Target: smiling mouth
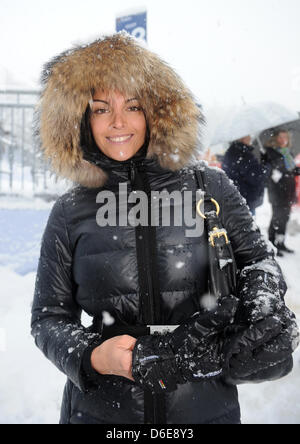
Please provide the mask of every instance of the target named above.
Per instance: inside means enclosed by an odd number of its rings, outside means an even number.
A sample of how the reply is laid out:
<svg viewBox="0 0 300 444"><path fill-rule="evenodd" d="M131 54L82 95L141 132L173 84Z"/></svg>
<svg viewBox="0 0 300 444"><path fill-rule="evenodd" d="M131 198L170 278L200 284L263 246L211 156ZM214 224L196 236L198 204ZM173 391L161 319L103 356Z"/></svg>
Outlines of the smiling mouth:
<svg viewBox="0 0 300 444"><path fill-rule="evenodd" d="M133 135L125 135L127 136L110 137L105 138L111 143L116 144L123 144L128 142L132 139Z"/></svg>

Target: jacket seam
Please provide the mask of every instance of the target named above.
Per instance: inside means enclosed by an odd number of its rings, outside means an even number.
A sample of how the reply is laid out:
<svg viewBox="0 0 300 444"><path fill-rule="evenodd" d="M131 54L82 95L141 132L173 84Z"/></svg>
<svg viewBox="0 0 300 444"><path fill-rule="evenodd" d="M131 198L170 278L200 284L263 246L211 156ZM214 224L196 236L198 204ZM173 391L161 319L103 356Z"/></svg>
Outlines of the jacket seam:
<svg viewBox="0 0 300 444"><path fill-rule="evenodd" d="M72 252L71 243L69 232L66 219L65 211L63 203L61 199L60 199L59 203L60 203L62 211L63 218L64 224L64 228L65 230L68 243L68 247L70 251L71 252Z"/></svg>

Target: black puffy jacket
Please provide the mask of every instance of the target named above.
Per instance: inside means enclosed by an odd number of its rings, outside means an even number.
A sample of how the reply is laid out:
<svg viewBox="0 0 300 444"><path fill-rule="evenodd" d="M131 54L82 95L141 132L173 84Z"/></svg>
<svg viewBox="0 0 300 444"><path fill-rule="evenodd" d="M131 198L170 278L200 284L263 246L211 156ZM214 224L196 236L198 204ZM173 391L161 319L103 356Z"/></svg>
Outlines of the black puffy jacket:
<svg viewBox="0 0 300 444"><path fill-rule="evenodd" d="M155 396L145 398L143 388L126 378L91 374L89 364L90 351L103 342L102 327L112 317L117 328L144 325L146 311L163 325L181 325L193 315L204 310L203 305L208 289L208 251L207 232L194 237L187 236L190 223L135 227L128 223L99 227L99 209L105 205L112 215L118 215L112 205L119 200L120 183L123 202L133 190L178 192L193 191L193 200L185 202L196 218L197 188L193 167L197 148L199 124L199 110L191 93L168 65L128 36L118 34L68 51L57 57L46 66L43 75L43 87L36 121L41 147L56 173L79 184L57 200L53 208L43 237L32 311L32 333L39 348L67 377L61 412L61 423L129 424L160 421L162 407L167 424L240 423L240 412L235 382L251 380L248 369L255 370L256 363L247 356L247 374L234 365L230 381L219 378L179 385L176 391L165 395L163 407ZM286 288L281 272L252 218L242 197L222 171L206 168L210 193L220 203L222 223L228 232L240 272L238 288L241 306L268 313L265 292L270 275L274 281L271 305L276 306L283 298ZM82 125L92 91L100 87L109 91L117 88L131 97L137 97L145 113L149 131L147 143L130 161L116 162L101 154L84 139ZM263 380L282 376L291 370L291 364L276 366L272 361L264 370ZM244 354L245 337L233 343L235 355ZM81 320L83 310L95 320L91 327L83 327ZM157 305L148 307L147 295L151 292L157 296ZM107 190L108 204L98 193ZM131 201L125 209L126 216L135 204ZM174 201L170 200L173 215Z"/></svg>
<svg viewBox="0 0 300 444"><path fill-rule="evenodd" d="M144 406L143 391L132 382L121 377L101 376L101 385L96 389L89 391L89 382L82 376L82 361L85 350L92 344L101 344L101 335L82 327L80 319L82 309L91 316L102 319L103 311L109 312L118 324L143 325L141 306L135 232L134 227L98 227L96 221L96 214L99 208L96 199L100 190L78 187L61 197L54 206L44 235L37 278L32 321L33 334L38 346L55 365L68 376L62 408L61 423L144 423ZM185 226L179 227L157 227L157 252L158 276L152 277L158 280L161 293L161 323L169 325L177 325L182 323L196 312L201 311L201 297L207 293L208 272L206 235L192 238L185 237ZM190 383L180 386L176 392L167 395L166 408L168 424L185 423L239 423L240 414L236 387L225 384L222 380L208 381L200 383ZM260 233L253 226L253 221L238 191L221 171L207 169L212 194L222 207L222 220L229 234L240 271L248 265L261 263L272 255ZM196 190L196 182L191 168L186 168L175 173L162 169L155 160L143 160L152 191ZM130 178L132 162L121 165L113 161L104 161L107 169L110 162L111 173L106 189L114 191L118 196L118 186L120 182L128 184L128 192L132 191ZM245 274L244 281L249 280L249 274ZM151 247L145 242L145 251Z"/></svg>
<svg viewBox="0 0 300 444"><path fill-rule="evenodd" d="M232 179L235 184L238 188L242 196L245 198L250 209L254 209L262 205L266 178L265 177L265 170L254 155L254 147L237 142L235 142L230 147L226 153L223 162L222 167L230 179Z"/></svg>
<svg viewBox="0 0 300 444"><path fill-rule="evenodd" d="M266 152L263 157L263 160L269 172L268 189L270 202L275 206L279 206L288 207L297 202L296 193L296 181L295 176L298 175L297 169L290 171L286 167L283 155L273 147L267 147Z"/></svg>

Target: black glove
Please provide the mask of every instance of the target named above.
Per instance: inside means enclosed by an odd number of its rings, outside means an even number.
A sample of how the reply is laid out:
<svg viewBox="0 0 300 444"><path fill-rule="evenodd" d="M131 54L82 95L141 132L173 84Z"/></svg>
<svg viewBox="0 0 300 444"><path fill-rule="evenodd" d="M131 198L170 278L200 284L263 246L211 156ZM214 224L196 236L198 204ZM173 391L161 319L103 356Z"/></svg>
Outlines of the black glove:
<svg viewBox="0 0 300 444"><path fill-rule="evenodd" d="M249 272L246 271L242 273L239 283L238 293L241 301L239 308L236 314L236 323L240 324L251 325L257 322L282 311L285 306L283 297L286 290L286 287L283 280L280 279L281 275L280 276L281 271L273 261L266 260L264 266L268 269L270 267L274 274L262 270L256 269Z"/></svg>
<svg viewBox="0 0 300 444"><path fill-rule="evenodd" d="M278 379L288 374L291 370L293 365L292 354L299 344L299 333L295 317L291 311L285 306L282 311L275 316L271 316L248 327L240 328L239 332L230 336L226 339L223 351L225 357L225 361L223 377L227 383L235 385L244 383L255 382L260 382ZM239 326L234 328L238 330Z"/></svg>
<svg viewBox="0 0 300 444"><path fill-rule="evenodd" d="M296 167L294 171L295 172L295 176L300 176L300 167Z"/></svg>
<svg viewBox="0 0 300 444"><path fill-rule="evenodd" d="M171 392L177 389L177 385L184 382L183 378L177 364L175 355L170 345L170 334L161 335L156 334L154 335L143 336L138 339L133 351L132 368L132 374L137 384L144 388L148 388L151 392L156 393Z"/></svg>
<svg viewBox="0 0 300 444"><path fill-rule="evenodd" d="M172 334L145 336L138 338L137 342L133 351L133 360L132 373L136 383L145 388L149 388L152 392L161 393L176 390L178 384L182 384L188 381L198 381L205 378L219 377L222 372L222 363L223 359L222 350L222 331L233 322L239 301L235 296L223 297L214 309L201 314L197 313L191 318L175 330Z"/></svg>
<svg viewBox="0 0 300 444"><path fill-rule="evenodd" d="M270 258L244 268L239 279L238 292L241 302L236 315L235 324L232 328L227 330L227 335L223 351L226 363L223 376L227 382L235 385L244 382L258 382L280 378L289 372L292 367L292 353L295 349L299 340L297 325L294 314L285 306L284 297L287 288L280 267L273 259Z"/></svg>

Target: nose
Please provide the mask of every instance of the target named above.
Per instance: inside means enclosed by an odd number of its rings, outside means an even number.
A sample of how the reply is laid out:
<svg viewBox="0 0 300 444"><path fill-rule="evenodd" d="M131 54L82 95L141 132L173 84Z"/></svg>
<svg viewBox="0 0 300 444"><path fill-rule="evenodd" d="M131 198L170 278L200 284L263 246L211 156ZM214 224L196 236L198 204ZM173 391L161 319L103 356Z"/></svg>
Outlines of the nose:
<svg viewBox="0 0 300 444"><path fill-rule="evenodd" d="M116 111L113 113L112 126L115 129L123 129L125 125L125 117L122 112L123 111Z"/></svg>

